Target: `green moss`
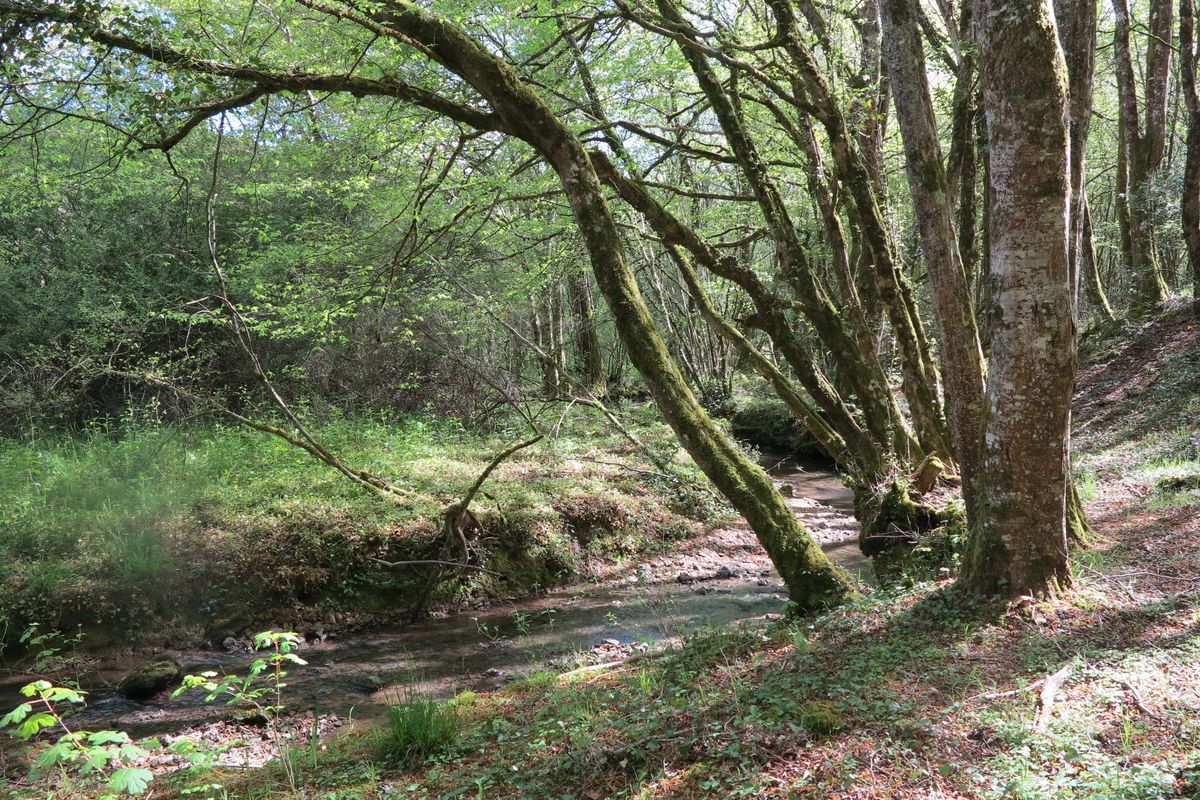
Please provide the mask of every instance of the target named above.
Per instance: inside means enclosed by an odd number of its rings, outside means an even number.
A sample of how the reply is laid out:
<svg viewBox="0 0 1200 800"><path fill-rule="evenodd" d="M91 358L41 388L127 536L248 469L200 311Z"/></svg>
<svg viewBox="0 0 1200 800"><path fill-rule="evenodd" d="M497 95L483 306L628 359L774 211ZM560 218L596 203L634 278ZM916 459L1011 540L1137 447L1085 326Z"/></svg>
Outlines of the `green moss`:
<svg viewBox="0 0 1200 800"><path fill-rule="evenodd" d="M956 511L947 514L947 521L931 531L918 535L910 546L888 548L874 557L873 562L876 576L881 585L913 585L920 582L938 579L957 572L961 564L962 554L967 538L967 528L965 516Z"/></svg>
<svg viewBox="0 0 1200 800"><path fill-rule="evenodd" d="M835 703L831 701L819 700L806 702L798 711L798 720L803 727L811 733L819 735L831 735L841 732L845 727L845 718Z"/></svg>
<svg viewBox="0 0 1200 800"><path fill-rule="evenodd" d="M855 493L856 515L860 522L860 548L865 555L875 556L892 547L913 545L917 536L932 530L945 521L943 513L919 502L919 498L904 482L892 480L882 490L860 489Z"/></svg>

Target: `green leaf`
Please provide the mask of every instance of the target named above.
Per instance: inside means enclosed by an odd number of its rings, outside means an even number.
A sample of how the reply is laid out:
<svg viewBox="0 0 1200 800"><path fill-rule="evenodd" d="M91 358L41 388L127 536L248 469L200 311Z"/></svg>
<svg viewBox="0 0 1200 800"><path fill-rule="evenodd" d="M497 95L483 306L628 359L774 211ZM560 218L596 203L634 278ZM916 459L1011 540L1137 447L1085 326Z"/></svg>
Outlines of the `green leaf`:
<svg viewBox="0 0 1200 800"><path fill-rule="evenodd" d="M103 771L107 764L111 761L115 760L116 753L109 748L101 747L85 748L81 751L86 763L80 767L80 772L97 771Z"/></svg>
<svg viewBox="0 0 1200 800"><path fill-rule="evenodd" d="M129 736L123 732L111 731L105 730L91 733L87 736L87 740L90 744L97 745L112 743L124 743L129 741Z"/></svg>
<svg viewBox="0 0 1200 800"><path fill-rule="evenodd" d="M22 703L0 719L0 728L8 727L22 721L32 709L32 704L28 703Z"/></svg>
<svg viewBox="0 0 1200 800"><path fill-rule="evenodd" d="M113 772L109 779L109 785L112 790L132 795L144 794L153 779L153 775L148 769L140 768L122 768Z"/></svg>
<svg viewBox="0 0 1200 800"><path fill-rule="evenodd" d="M54 686L42 693L42 698L47 701L54 703L65 701L72 703L84 703L83 695L87 693L60 686Z"/></svg>
<svg viewBox="0 0 1200 800"><path fill-rule="evenodd" d="M39 712L34 714L24 721L15 732L18 737L26 740L37 734L41 730L55 725L57 721L52 715L46 712Z"/></svg>
<svg viewBox="0 0 1200 800"><path fill-rule="evenodd" d="M51 767L63 762L68 762L76 760L79 755L78 750L69 742L60 741L43 752L36 761L36 765L43 769Z"/></svg>

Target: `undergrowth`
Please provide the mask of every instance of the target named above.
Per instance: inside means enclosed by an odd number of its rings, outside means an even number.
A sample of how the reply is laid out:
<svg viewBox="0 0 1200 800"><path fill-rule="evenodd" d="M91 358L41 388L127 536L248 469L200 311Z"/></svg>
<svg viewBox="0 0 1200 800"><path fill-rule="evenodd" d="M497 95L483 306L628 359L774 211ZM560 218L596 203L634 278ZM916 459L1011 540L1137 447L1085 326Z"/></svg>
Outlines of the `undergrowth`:
<svg viewBox="0 0 1200 800"><path fill-rule="evenodd" d="M332 418L314 427L319 440L353 466L377 472L410 492L405 503L384 502L288 444L255 431L218 424L97 426L76 436L34 436L0 442L0 632L20 631L29 619L63 626L107 621L132 636L152 632L161 623L227 617L247 628L256 609L306 607L317 611L402 609L423 582L422 574L385 568L374 561L423 557L438 546L440 513L469 487L486 463L524 431L474 432L446 419L407 417L398 419ZM502 584L483 573L469 573L443 585L434 600L447 603L482 592L521 594L578 576L586 559L634 552L692 534L694 523L726 513L721 503L680 502L679 482L652 475L608 424L577 409L545 444L520 453L495 471L473 508L484 528L475 549L509 579ZM633 426L648 445L676 453L667 428L635 407ZM588 519L587 531L579 530L572 508Z"/></svg>

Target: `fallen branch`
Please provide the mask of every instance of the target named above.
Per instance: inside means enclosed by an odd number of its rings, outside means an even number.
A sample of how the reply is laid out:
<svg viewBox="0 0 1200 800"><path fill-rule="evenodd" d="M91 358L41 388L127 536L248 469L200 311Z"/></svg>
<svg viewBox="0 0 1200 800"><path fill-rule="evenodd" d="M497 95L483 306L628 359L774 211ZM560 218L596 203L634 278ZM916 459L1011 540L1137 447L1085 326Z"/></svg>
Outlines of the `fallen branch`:
<svg viewBox="0 0 1200 800"><path fill-rule="evenodd" d="M387 481L379 475L347 466L308 433L302 438L281 427L253 419L234 411L211 397L200 395L150 373L139 374L116 370L106 370L105 374L167 390L180 397L224 415L244 426L279 438L324 463L351 480L385 498L398 501L409 499L412 493Z"/></svg>
<svg viewBox="0 0 1200 800"><path fill-rule="evenodd" d="M1045 731L1048 727L1052 716L1057 694L1068 678L1073 674L1076 664L1073 660L1045 679L1039 696L1037 712L1034 723L1034 730L1041 732Z"/></svg>
<svg viewBox="0 0 1200 800"><path fill-rule="evenodd" d="M560 674L556 677L560 680L587 672L602 671L624 665L630 659L622 659L614 661L579 667Z"/></svg>
<svg viewBox="0 0 1200 800"><path fill-rule="evenodd" d="M672 477L664 473L651 470L646 470L622 463L586 457L578 457L577 460L584 462L607 466L619 467L635 473L654 477L667 478Z"/></svg>

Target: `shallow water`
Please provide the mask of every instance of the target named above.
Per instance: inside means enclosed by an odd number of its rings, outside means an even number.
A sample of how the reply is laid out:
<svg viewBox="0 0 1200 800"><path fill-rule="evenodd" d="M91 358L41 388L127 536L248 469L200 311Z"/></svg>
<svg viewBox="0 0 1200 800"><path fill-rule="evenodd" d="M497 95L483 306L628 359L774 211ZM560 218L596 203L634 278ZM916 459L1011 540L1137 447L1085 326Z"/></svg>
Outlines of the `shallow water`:
<svg viewBox="0 0 1200 800"><path fill-rule="evenodd" d="M617 588L574 587L539 598L412 624L390 626L303 646L298 652L309 664L290 670L284 700L290 709L310 709L369 719L379 716L388 704L414 692L443 697L462 691L495 689L512 679L556 660L566 664L574 653L589 652L594 660L604 660L604 650L627 656L629 645L647 646L668 641L700 629L718 627L783 611L787 593L777 573L767 568L749 568L743 563L732 563L738 577L681 584L673 576L645 575ZM832 559L866 579L870 563L859 554L852 516L852 497L828 466L767 455L761 459L777 482L793 486L790 500ZM171 732L199 723L228 717L229 712L221 703L205 704L202 691L142 704L125 699L110 688L93 688L90 707L75 716L75 726L90 729L116 728L138 736ZM206 670L243 675L254 654L181 651L171 653L191 675ZM98 677L113 684L132 662L100 664ZM21 681L0 684L1 707L12 706Z"/></svg>

